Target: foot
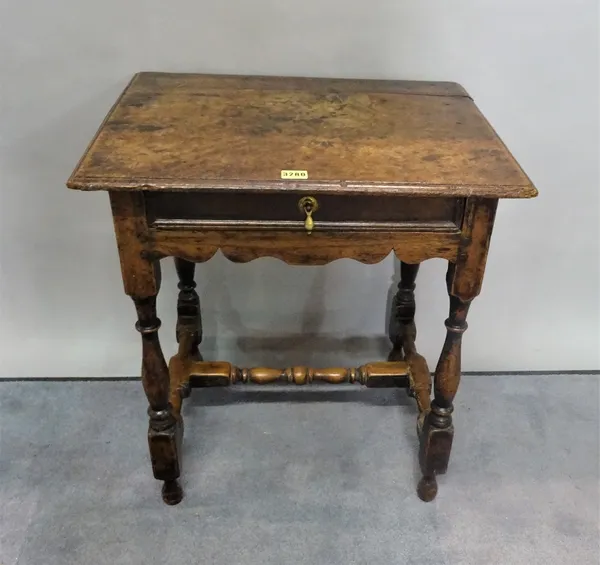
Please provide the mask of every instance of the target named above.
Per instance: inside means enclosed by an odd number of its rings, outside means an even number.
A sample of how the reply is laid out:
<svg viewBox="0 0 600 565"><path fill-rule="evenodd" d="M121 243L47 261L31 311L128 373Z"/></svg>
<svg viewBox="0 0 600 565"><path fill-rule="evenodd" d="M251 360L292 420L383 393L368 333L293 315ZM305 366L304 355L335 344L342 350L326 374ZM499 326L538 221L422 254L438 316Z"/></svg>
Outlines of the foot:
<svg viewBox="0 0 600 565"><path fill-rule="evenodd" d="M437 483L435 476L427 477L423 476L420 481L417 488L417 493L420 499L425 502L430 502L436 497L438 488Z"/></svg>
<svg viewBox="0 0 600 565"><path fill-rule="evenodd" d="M177 479L169 481L165 481L162 488L162 497L164 502L169 505L175 505L182 501L183 495L183 491Z"/></svg>

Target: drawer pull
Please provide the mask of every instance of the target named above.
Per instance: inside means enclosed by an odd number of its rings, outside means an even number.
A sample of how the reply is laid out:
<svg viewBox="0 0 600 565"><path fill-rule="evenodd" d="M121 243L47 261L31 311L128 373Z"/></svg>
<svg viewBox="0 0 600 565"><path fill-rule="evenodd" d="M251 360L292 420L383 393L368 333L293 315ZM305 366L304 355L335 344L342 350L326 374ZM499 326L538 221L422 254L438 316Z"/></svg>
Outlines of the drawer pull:
<svg viewBox="0 0 600 565"><path fill-rule="evenodd" d="M314 221L311 215L318 210L318 202L314 197L310 196L305 196L299 200L298 205L299 210L306 215L305 222L304 224L306 232L310 235L314 228Z"/></svg>

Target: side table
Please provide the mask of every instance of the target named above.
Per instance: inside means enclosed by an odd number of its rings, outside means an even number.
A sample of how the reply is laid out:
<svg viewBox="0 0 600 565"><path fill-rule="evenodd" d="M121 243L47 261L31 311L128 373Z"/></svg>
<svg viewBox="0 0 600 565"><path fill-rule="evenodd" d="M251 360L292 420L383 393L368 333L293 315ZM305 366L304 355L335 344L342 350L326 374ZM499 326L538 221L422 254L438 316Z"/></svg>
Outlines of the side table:
<svg viewBox="0 0 600 565"><path fill-rule="evenodd" d="M416 490L422 500L431 501L437 494L436 476L446 472L454 433L451 413L461 374L461 340L470 304L480 292L498 199L535 197L536 189L462 87L455 83L147 73L137 73L114 105L67 183L71 189L109 191L125 291L135 302L138 319L136 326L142 337L142 382L149 404L149 445L154 476L163 482L163 500L175 505L183 498L180 483L183 425L181 406L191 387L284 382L300 385L316 382L407 387L417 404L422 478ZM227 362L205 362L198 349L202 339L200 303L194 280L195 263L209 260L218 250L235 263L270 255L293 265L322 265L339 258L351 258L366 263L378 263L392 251L401 262L401 279L393 305L390 335L393 347L388 360L351 368L239 368ZM446 338L432 380L426 361L416 350L414 287L420 262L436 257L448 260L447 285L450 301ZM160 258L174 257L179 280L177 336L178 352L167 365L159 343L156 299L160 286Z"/></svg>

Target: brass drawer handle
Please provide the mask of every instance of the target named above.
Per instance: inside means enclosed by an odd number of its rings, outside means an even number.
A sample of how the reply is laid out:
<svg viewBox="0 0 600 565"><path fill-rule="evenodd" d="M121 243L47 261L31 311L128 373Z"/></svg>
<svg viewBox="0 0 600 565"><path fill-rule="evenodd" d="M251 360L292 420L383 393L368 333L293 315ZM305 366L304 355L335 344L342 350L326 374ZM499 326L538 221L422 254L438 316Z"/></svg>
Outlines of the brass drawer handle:
<svg viewBox="0 0 600 565"><path fill-rule="evenodd" d="M319 206L317 201L314 197L310 196L305 196L300 199L298 203L298 209L306 215L305 223L304 224L306 232L310 235L314 227L314 221L312 217L312 214L317 211Z"/></svg>

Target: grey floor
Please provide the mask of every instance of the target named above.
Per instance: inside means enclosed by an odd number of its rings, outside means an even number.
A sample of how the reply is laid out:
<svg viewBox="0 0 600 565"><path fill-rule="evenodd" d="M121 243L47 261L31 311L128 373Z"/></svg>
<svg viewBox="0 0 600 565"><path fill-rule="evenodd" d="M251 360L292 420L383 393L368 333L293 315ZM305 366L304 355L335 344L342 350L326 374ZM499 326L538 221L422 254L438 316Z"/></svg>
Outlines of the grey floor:
<svg viewBox="0 0 600 565"><path fill-rule="evenodd" d="M439 497L431 504L420 503L414 492L417 475L416 463L415 408L402 390L366 390L358 388L196 390L184 410L186 421L184 501L174 508L161 503L158 485L151 477L145 442L145 401L139 382L0 382L0 561L1 565L234 564L386 565L401 564L599 564L599 379L592 375L547 376L465 376L457 399L455 444L449 473L440 479Z"/></svg>

